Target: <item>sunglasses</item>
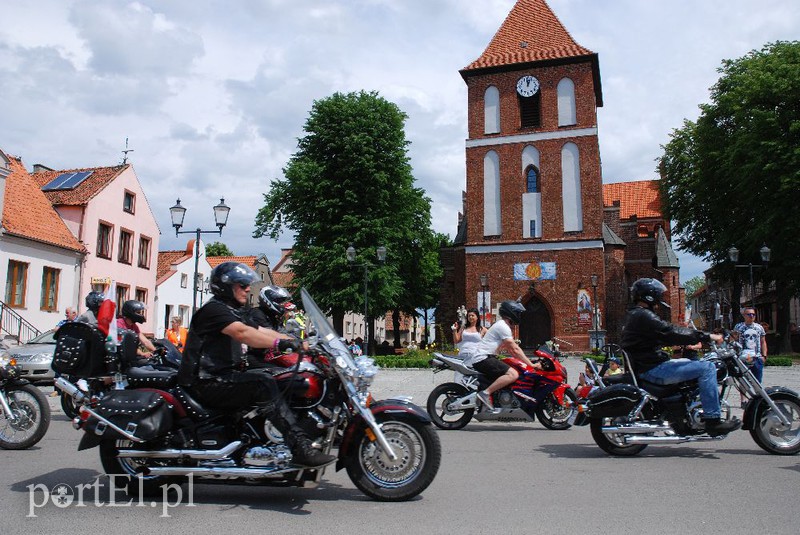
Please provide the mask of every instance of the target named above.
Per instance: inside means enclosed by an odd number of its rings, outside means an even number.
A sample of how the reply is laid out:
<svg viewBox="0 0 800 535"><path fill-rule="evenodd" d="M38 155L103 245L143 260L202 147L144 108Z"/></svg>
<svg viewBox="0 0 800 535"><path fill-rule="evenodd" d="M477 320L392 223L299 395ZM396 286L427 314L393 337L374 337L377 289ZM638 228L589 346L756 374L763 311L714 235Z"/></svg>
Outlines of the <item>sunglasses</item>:
<svg viewBox="0 0 800 535"><path fill-rule="evenodd" d="M753 317L757 314L753 313L747 313L743 315L750 317Z"/></svg>
<svg viewBox="0 0 800 535"><path fill-rule="evenodd" d="M244 290L250 288L250 284L239 284L240 288Z"/></svg>

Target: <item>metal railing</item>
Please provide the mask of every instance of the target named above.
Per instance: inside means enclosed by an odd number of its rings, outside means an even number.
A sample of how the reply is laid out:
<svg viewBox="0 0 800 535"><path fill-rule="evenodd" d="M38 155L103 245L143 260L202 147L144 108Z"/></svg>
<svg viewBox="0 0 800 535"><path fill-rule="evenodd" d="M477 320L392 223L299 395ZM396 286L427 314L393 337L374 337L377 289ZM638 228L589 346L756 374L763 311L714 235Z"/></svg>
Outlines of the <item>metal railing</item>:
<svg viewBox="0 0 800 535"><path fill-rule="evenodd" d="M25 319L15 310L2 301L0 301L0 332L15 337L19 343L24 343L37 336L42 332Z"/></svg>

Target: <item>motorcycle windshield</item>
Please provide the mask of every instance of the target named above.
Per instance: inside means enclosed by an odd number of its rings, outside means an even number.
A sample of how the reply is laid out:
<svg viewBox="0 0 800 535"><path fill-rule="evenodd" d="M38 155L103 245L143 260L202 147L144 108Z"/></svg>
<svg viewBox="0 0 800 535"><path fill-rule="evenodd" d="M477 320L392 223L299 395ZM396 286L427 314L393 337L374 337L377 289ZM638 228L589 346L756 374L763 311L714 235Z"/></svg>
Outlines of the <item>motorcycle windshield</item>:
<svg viewBox="0 0 800 535"><path fill-rule="evenodd" d="M319 340L334 355L345 358L348 364L352 366L354 362L349 350L338 334L305 288L301 288L301 297L306 315L306 319L310 321L315 329Z"/></svg>

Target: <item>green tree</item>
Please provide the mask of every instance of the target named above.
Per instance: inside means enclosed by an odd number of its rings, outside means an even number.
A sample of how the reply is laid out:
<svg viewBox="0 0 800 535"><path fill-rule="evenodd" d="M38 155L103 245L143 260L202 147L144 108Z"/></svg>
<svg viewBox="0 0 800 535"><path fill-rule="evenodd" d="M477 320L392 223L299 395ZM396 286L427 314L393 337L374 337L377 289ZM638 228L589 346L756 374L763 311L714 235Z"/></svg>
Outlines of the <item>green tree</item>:
<svg viewBox="0 0 800 535"><path fill-rule="evenodd" d="M363 311L364 286L364 265L368 266L369 317L381 316L389 309L413 310L414 303L438 284L440 269L436 256L436 240L431 229L430 200L421 189L416 187L409 162L404 127L407 116L394 104L387 101L374 92L337 93L314 103L304 127L305 135L298 141L298 149L284 169L285 179L274 179L255 220L254 237L269 236L275 240L285 228L294 233L293 272L298 285L308 289L322 308L332 312L336 328L340 330L344 311ZM357 251L356 267L348 263L345 251L351 244ZM387 248L386 263L378 265L376 250L381 244Z"/></svg>
<svg viewBox="0 0 800 535"><path fill-rule="evenodd" d="M229 256L234 256L234 254L224 243L218 242L214 242L206 245L206 257Z"/></svg>
<svg viewBox="0 0 800 535"><path fill-rule="evenodd" d="M695 276L687 281L683 284L685 289L685 295L687 299L692 297L699 289L703 288L706 284L705 277L703 276Z"/></svg>
<svg viewBox="0 0 800 535"><path fill-rule="evenodd" d="M700 106L702 112L696 122L685 121L683 127L674 131L660 161L662 195L668 215L675 221L679 247L718 264L720 272L734 281L749 275L741 272L737 274L726 258L728 248L734 245L741 251L740 263L760 265L759 249L765 242L773 252L768 269L756 269L756 277L775 282L777 298L777 326L782 352L788 348L789 300L797 293L800 280L800 219L794 215L800 203L800 41L771 43L738 59L723 61L718 82L711 88L711 102ZM739 295L735 289L734 302Z"/></svg>

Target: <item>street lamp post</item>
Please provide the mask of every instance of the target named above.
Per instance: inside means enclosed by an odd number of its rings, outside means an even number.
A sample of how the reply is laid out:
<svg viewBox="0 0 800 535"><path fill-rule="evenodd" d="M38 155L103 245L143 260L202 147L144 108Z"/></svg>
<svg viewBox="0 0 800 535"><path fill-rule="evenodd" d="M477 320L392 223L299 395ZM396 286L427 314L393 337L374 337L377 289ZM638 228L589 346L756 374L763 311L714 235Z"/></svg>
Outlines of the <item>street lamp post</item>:
<svg viewBox="0 0 800 535"><path fill-rule="evenodd" d="M593 324L595 343L595 353L599 352L599 336L598 313L597 293L598 281L598 277L596 274L592 274L590 278L591 278L591 284L593 288L593 305L594 310L593 317Z"/></svg>
<svg viewBox="0 0 800 535"><path fill-rule="evenodd" d="M486 294L488 287L488 274L481 274L479 278L480 278L480 282L482 291L482 306L481 311L483 316L481 320L483 326L485 327L486 321Z"/></svg>
<svg viewBox="0 0 800 535"><path fill-rule="evenodd" d="M224 202L224 198L221 198L219 204L213 207L214 213L215 223L218 228L217 230L202 230L198 227L195 231L181 231L186 211L185 207L181 206L179 198L175 205L169 209L173 227L175 228L176 236L180 234L195 234L195 261L193 283L193 291L192 312L196 312L197 304L198 278L199 262L199 247L201 234L206 233L218 233L221 237L223 227L226 225L230 209Z"/></svg>
<svg viewBox="0 0 800 535"><path fill-rule="evenodd" d="M729 258L736 268L748 268L749 272L750 290L750 305L755 307L754 298L754 284L753 269L765 269L770 261L771 251L764 243L759 251L763 265L754 265L750 262L742 265L736 264L739 259L739 255L740 251L734 246L730 247L728 251Z"/></svg>
<svg viewBox="0 0 800 535"><path fill-rule="evenodd" d="M368 317L368 272L370 265L365 262L360 264L355 262L356 258L356 250L351 244L346 250L346 256L348 261L351 265L356 267L361 266L364 270L364 318L365 326L364 339L362 343L362 350L365 357L368 353L369 326ZM381 264L385 262L387 250L385 246L379 246L376 250L376 255L378 260Z"/></svg>

